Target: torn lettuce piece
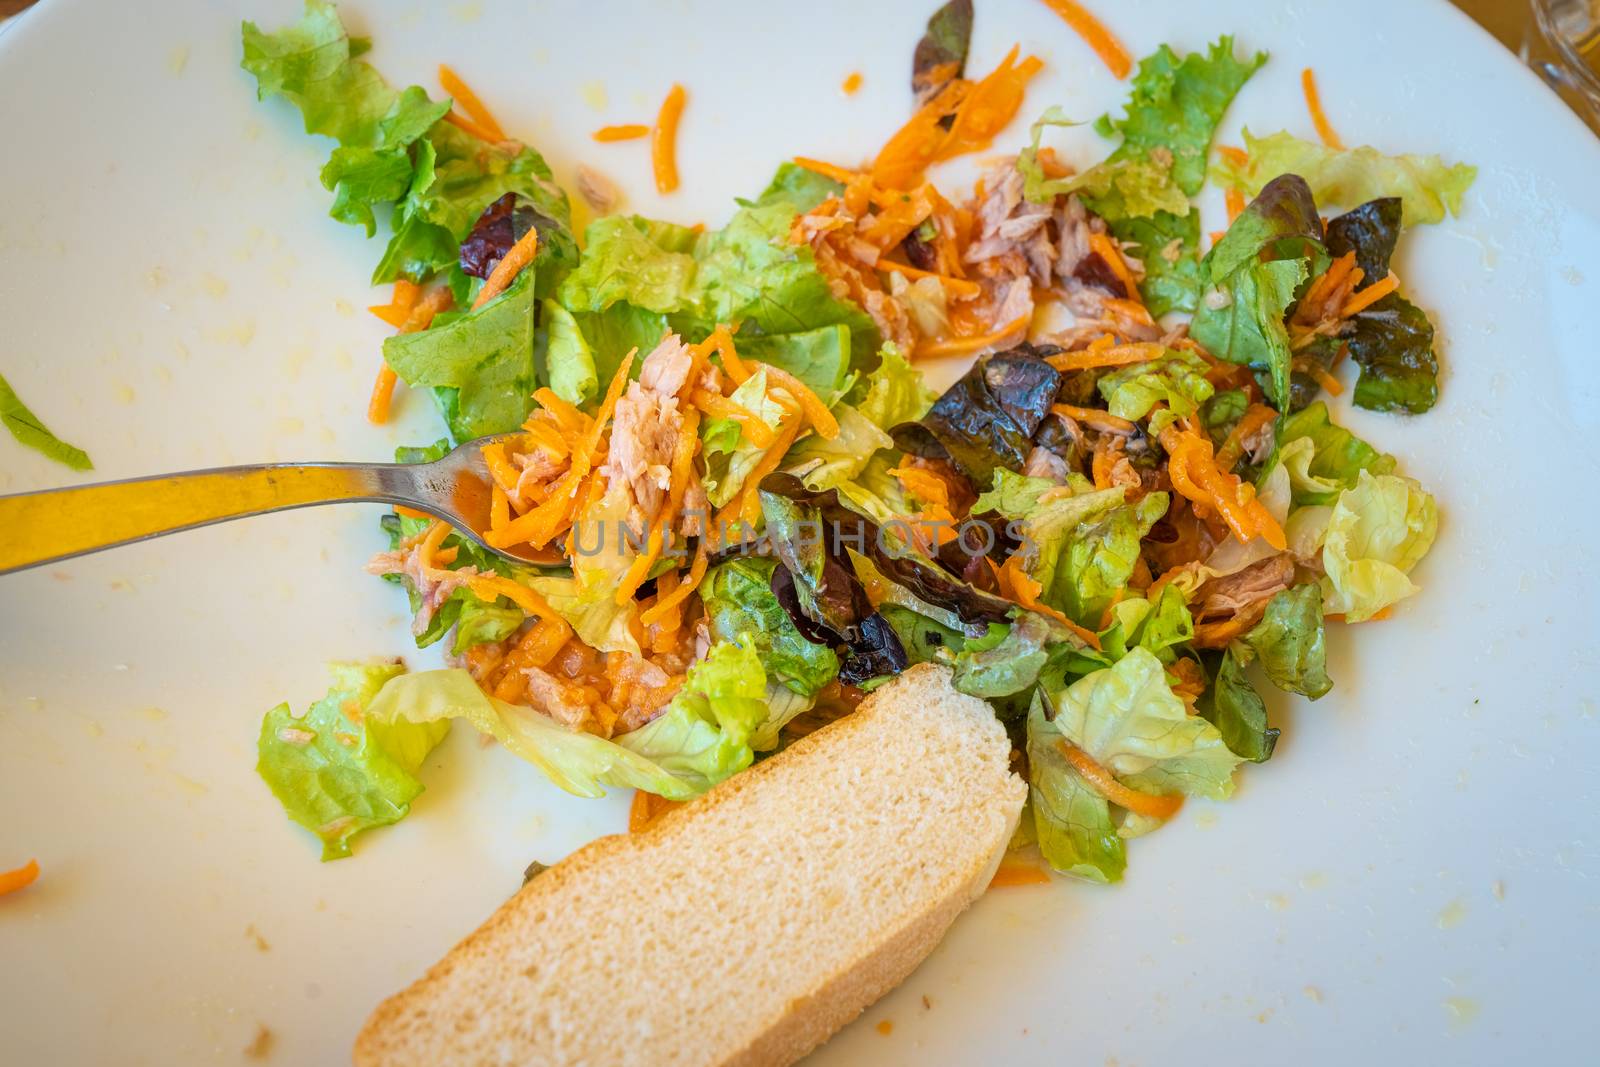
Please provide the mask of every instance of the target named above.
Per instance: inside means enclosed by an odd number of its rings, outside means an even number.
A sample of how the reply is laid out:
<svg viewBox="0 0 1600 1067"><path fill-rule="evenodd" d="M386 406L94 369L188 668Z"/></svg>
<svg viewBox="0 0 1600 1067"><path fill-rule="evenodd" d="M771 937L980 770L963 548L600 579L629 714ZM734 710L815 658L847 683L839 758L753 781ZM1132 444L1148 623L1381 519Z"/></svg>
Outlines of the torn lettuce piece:
<svg viewBox="0 0 1600 1067"><path fill-rule="evenodd" d="M293 821L312 831L321 840L323 861L349 856L351 838L365 829L395 823L408 814L410 802L424 790L416 775L424 759L448 732L449 723L385 722L363 714L386 682L405 674L403 665L392 663L369 664L339 663L330 666L333 681L327 694L302 716L294 716L285 702L265 715L257 743L257 770Z"/></svg>
<svg viewBox="0 0 1600 1067"><path fill-rule="evenodd" d="M395 335L384 341L384 358L402 380L412 387L431 387L456 442L517 429L528 416L536 383L534 371L534 272L525 270L505 293L443 325L421 332Z"/></svg>
<svg viewBox="0 0 1600 1067"><path fill-rule="evenodd" d="M1061 752L1062 732L1046 717L1042 700L1036 695L1027 719L1026 740L1030 786L1029 795L1036 840L1045 861L1057 871L1104 884L1119 882L1126 867L1126 844L1113 825L1109 803L1080 777Z"/></svg>
<svg viewBox="0 0 1600 1067"><path fill-rule="evenodd" d="M1342 492L1328 516L1326 528L1321 537L1322 559L1326 576L1322 579L1323 607L1327 614L1342 614L1347 622L1363 622L1419 590L1407 576L1428 551L1437 533L1438 515L1434 499L1413 480L1395 475L1376 475L1364 470L1359 473L1356 486Z"/></svg>
<svg viewBox="0 0 1600 1067"><path fill-rule="evenodd" d="M0 421L19 443L77 471L94 469L86 452L57 438L21 400L3 376L0 376Z"/></svg>
<svg viewBox="0 0 1600 1067"><path fill-rule="evenodd" d="M1324 268L1328 256L1322 245L1322 223L1306 183L1291 174L1268 183L1202 260L1203 297L1190 325L1190 334L1217 357L1248 366L1267 375L1268 398L1281 412L1289 409L1292 354L1284 319L1301 284Z"/></svg>
<svg viewBox="0 0 1600 1067"><path fill-rule="evenodd" d="M557 396L575 406L584 407L599 392L599 379L593 351L574 316L555 299L542 301L542 319L546 334L543 377Z"/></svg>
<svg viewBox="0 0 1600 1067"><path fill-rule="evenodd" d="M1169 350L1155 360L1116 369L1098 378L1097 387L1112 414L1128 420L1142 420L1159 404L1165 404L1169 413L1166 417L1152 420L1151 431L1157 434L1175 418L1193 415L1213 394L1214 388L1206 377L1209 367L1201 358L1188 350Z"/></svg>
<svg viewBox="0 0 1600 1067"><path fill-rule="evenodd" d="M1032 553L1025 551L1024 568L1042 586L1041 599L1081 626L1097 630L1103 613L1126 588L1139 559L1141 540L1165 513L1170 499L1165 492L1149 493L1134 504L1118 504L1101 511L1102 502L1123 496L1120 488L1069 497L1046 506L1025 522L1025 533L1036 545Z"/></svg>
<svg viewBox="0 0 1600 1067"><path fill-rule="evenodd" d="M794 445L784 457L784 470L802 478L808 489L819 490L837 487L858 478L880 450L893 448L893 440L875 423L848 404L838 403L831 410L839 426L839 434L831 441L812 434Z"/></svg>
<svg viewBox="0 0 1600 1067"><path fill-rule="evenodd" d="M890 342L882 346L879 353L879 365L857 385L852 400L862 416L886 431L901 423L918 421L927 414L938 395L925 385L922 373L912 366L896 344Z"/></svg>
<svg viewBox="0 0 1600 1067"><path fill-rule="evenodd" d="M830 647L807 640L795 626L772 592L772 578L777 562L771 558L736 557L714 567L706 577L701 593L714 640L741 643L754 649L769 680L805 697L813 697L839 674L839 658Z"/></svg>
<svg viewBox="0 0 1600 1067"><path fill-rule="evenodd" d="M1233 791L1233 771L1241 760L1229 750L1215 727L1200 717L1190 716L1182 700L1172 692L1162 662L1146 648L1133 648L1112 667L1096 671L1045 698L1055 711L1052 724L1063 736L1132 789L1154 794L1178 793L1225 800Z"/></svg>
<svg viewBox="0 0 1600 1067"><path fill-rule="evenodd" d="M1342 491L1355 485L1360 472L1365 470L1375 475L1393 473L1396 463L1394 456L1381 453L1349 431L1332 421L1325 403L1318 401L1283 420L1278 430L1278 459L1288 470L1295 505L1332 505Z"/></svg>
<svg viewBox="0 0 1600 1067"><path fill-rule="evenodd" d="M1219 653L1202 653L1213 680L1196 703L1198 715L1215 726L1230 751L1243 760L1260 763L1271 757L1280 733L1279 729L1269 726L1265 704L1245 675L1231 647Z"/></svg>
<svg viewBox="0 0 1600 1067"><path fill-rule="evenodd" d="M1317 699L1331 690L1333 684L1327 674L1321 589L1317 584L1308 583L1278 592L1271 600L1261 621L1236 642L1234 656L1243 665L1256 658L1270 680L1281 689Z"/></svg>
<svg viewBox="0 0 1600 1067"><path fill-rule="evenodd" d="M663 714L644 726L618 737L617 745L656 764L697 795L750 765L754 757L750 739L767 719L767 682L757 651L738 642L721 641L712 645L705 658L690 668L684 684Z"/></svg>
<svg viewBox="0 0 1600 1067"><path fill-rule="evenodd" d="M686 800L700 792L652 759L596 735L568 729L531 707L506 703L485 694L465 669L447 669L404 675L389 681L366 709L368 721L384 725L441 724L462 717L483 733L494 736L508 751L538 768L555 786L575 795L593 798L605 795L604 786L641 789L672 800Z"/></svg>
<svg viewBox="0 0 1600 1067"><path fill-rule="evenodd" d="M713 508L721 508L732 500L743 487L749 475L770 450L746 439L736 419L707 419L701 428L702 452L706 468L703 481L708 500ZM753 413L776 433L785 409L768 395L766 370L760 369L736 389L729 398L731 402Z"/></svg>
<svg viewBox="0 0 1600 1067"><path fill-rule="evenodd" d="M1384 155L1368 145L1340 151L1281 132L1259 138L1244 130L1246 161L1242 164L1220 158L1211 170L1215 180L1254 196L1279 175L1299 174L1308 184L1319 205L1352 207L1380 197L1397 197L1403 202L1405 224L1439 223L1448 215L1460 215L1464 195L1475 179L1478 169L1466 164L1447 164L1437 155Z"/></svg>

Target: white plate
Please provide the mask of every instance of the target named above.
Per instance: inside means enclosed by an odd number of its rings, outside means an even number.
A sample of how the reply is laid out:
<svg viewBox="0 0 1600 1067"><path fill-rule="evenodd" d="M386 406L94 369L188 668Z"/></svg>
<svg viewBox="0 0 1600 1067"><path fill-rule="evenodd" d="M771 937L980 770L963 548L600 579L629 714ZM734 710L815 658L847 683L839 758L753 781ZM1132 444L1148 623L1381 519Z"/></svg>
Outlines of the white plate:
<svg viewBox="0 0 1600 1067"><path fill-rule="evenodd" d="M1333 123L1349 140L1467 160L1481 167L1462 219L1407 235L1398 271L1440 325L1446 373L1439 407L1420 419L1343 415L1439 496L1442 536L1417 576L1426 590L1387 622L1331 635L1332 696L1274 703L1284 742L1227 805L1190 804L1173 826L1134 845L1126 885L1106 890L1067 882L989 894L911 980L818 1054L817 1063L1122 1062L1578 1061L1600 1041L1595 768L1600 763L1595 532L1600 390L1592 318L1600 306L1600 152L1590 134L1489 38L1442 2L1277 4L1095 3L1136 55L1164 41L1191 51L1225 31L1274 58L1243 90L1221 131L1310 131L1296 79L1314 63ZM0 868L36 855L45 874L28 892L0 901L0 1058L17 1063L234 1063L261 1023L275 1034L275 1063L340 1063L368 1009L428 965L518 886L523 867L623 825L626 796L577 802L459 729L423 773L428 790L402 825L360 838L354 859L324 865L254 774L253 743L263 709L321 695L324 660L413 652L393 589L358 570L379 541L374 508L298 512L193 533L0 581ZM0 369L49 425L93 454L99 479L265 458L375 458L437 434L428 404L407 396L395 426L371 429L360 414L386 328L362 311L378 246L330 219L316 173L326 153L281 100L261 105L237 64L240 17L274 28L298 16L293 0L46 1L0 35ZM908 53L932 5L826 0L761 9L734 3L387 4L350 0L347 21L375 38L374 62L395 82L433 85L433 64L448 61L567 178L581 159L617 178L638 211L715 224L795 152L848 162L866 156L906 114ZM1015 40L1047 61L1023 112L1055 103L1086 120L1118 105L1125 91L1040 2L980 0L972 68L988 69ZM646 121L673 79L688 84L680 194L656 198L641 143L597 147L586 134L604 122ZM64 484L74 475L0 439L0 492ZM1065 140L1081 163L1103 151L1086 128ZM694 981L694 975L618 975L618 981ZM837 89L852 69L867 80L853 99Z"/></svg>

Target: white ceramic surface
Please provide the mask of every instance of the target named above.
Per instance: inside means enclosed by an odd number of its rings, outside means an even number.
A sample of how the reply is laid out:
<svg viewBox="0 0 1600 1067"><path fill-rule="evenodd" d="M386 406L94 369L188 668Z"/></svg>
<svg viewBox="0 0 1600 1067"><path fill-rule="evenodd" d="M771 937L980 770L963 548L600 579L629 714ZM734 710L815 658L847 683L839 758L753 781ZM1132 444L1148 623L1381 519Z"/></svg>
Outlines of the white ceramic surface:
<svg viewBox="0 0 1600 1067"><path fill-rule="evenodd" d="M1426 590L1391 621L1331 633L1331 696L1272 702L1284 741L1226 805L1191 803L1170 828L1134 844L1126 884L1110 890L1071 883L990 893L908 983L817 1054L814 1063L1108 1063L1589 1062L1599 1041L1600 919L1594 768L1600 764L1595 532L1600 380L1591 317L1600 307L1600 153L1591 135L1486 35L1441 2L1254 3L1096 2L1135 55L1165 41L1192 51L1224 31L1274 57L1241 93L1221 131L1310 130L1296 79L1314 63L1333 122L1348 140L1469 160L1482 168L1462 218L1406 236L1398 272L1439 323L1446 371L1437 409L1413 420L1338 411L1439 496L1442 535L1417 576ZM378 540L376 508L298 512L201 531L0 581L0 868L37 855L45 875L26 893L0 901L0 1060L13 1064L232 1063L265 1024L277 1064L339 1063L371 1005L416 975L517 887L523 866L622 827L627 797L574 801L459 728L423 772L427 790L402 825L359 838L354 859L324 865L254 774L253 742L264 708L321 695L325 660L401 653L417 665L394 589L359 572ZM386 328L362 311L378 246L331 220L316 174L329 146L304 136L288 104L259 104L237 61L240 17L274 28L297 16L294 0L45 1L0 36L0 370L56 432L90 451L100 479L264 458L375 458L437 434L427 403L404 396L395 425L372 429L360 414ZM641 212L715 224L795 152L848 162L868 155L906 113L908 52L933 1L912 3L389 3L349 0L346 19L377 42L371 58L394 82L433 85L434 63L455 64L512 130L541 148L564 180L581 160L614 177ZM987 70L1015 40L1047 61L1023 112L1055 103L1087 120L1118 104L1126 89L1036 0L979 0L972 67ZM604 122L647 121L671 80L689 86L679 194L655 196L643 143L595 146L586 133ZM63 484L76 477L0 437L0 493ZM1059 139L1069 158L1090 163L1104 150L1086 127ZM853 99L837 89L852 69L866 76ZM694 975L624 975L618 981L694 981Z"/></svg>

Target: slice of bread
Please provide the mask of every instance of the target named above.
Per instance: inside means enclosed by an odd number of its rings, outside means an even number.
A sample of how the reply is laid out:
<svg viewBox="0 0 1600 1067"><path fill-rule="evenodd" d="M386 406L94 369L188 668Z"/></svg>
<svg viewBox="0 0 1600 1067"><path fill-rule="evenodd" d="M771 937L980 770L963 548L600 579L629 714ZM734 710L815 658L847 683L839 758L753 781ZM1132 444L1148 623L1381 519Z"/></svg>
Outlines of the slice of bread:
<svg viewBox="0 0 1600 1067"><path fill-rule="evenodd" d="M353 1058L358 1065L561 1064L789 1064L810 1051L909 975L992 878L1020 814L1027 787L1009 768L1009 740L986 703L953 690L946 669L923 664L867 697L856 713L813 734L636 834L598 839L536 877L413 986L381 1003L357 1037Z"/></svg>

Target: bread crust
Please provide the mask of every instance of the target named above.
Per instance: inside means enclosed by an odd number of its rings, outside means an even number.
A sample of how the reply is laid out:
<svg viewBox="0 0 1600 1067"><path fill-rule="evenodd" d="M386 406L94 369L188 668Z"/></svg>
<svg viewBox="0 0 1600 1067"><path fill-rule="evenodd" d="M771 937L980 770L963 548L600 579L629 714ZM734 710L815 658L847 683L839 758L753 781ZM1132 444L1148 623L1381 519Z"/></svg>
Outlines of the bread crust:
<svg viewBox="0 0 1600 1067"><path fill-rule="evenodd" d="M568 899L589 881L594 872L689 833L698 818L725 805L735 805L773 779L788 776L819 747L837 748L870 722L869 713L885 700L975 700L953 693L945 669L927 664L914 667L864 701L858 712L815 732L668 815L641 833L605 836L589 843L527 883L480 926L408 988L382 1001L361 1029L352 1052L357 1067L435 1062L434 1053L409 1046L407 1022L424 1016L433 1030L447 1026L451 1010L438 1004L441 986L461 968L494 967L497 953L546 902ZM1015 827L1026 792L1025 783L1007 771L1007 811L983 811L978 824L961 828L975 842L988 842L987 850L971 855L959 869L943 872L936 891L923 909L892 928L879 929L849 963L807 988L794 990L786 1005L762 1019L749 1019L749 1038L742 1046L708 1054L702 1063L731 1065L787 1064L799 1059L905 979L934 948L958 915L987 887ZM531 1045L520 1058L530 1062L552 1062ZM460 1062L490 1062L463 1049ZM597 1007L595 1026L606 1026L603 1010Z"/></svg>

